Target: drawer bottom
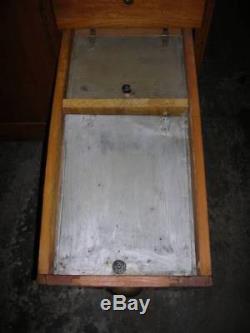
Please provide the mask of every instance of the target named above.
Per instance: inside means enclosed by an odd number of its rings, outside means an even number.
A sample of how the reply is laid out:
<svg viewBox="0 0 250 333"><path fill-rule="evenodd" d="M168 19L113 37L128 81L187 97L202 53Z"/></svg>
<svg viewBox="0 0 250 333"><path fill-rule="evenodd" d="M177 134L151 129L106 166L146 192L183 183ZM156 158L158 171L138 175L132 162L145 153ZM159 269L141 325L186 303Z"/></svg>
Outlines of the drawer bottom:
<svg viewBox="0 0 250 333"><path fill-rule="evenodd" d="M196 265L193 208L191 181L189 142L187 115L177 116L117 116L65 115L61 176L61 193L59 203L59 212L56 231L54 274L63 275L166 275L187 276L196 274Z"/></svg>

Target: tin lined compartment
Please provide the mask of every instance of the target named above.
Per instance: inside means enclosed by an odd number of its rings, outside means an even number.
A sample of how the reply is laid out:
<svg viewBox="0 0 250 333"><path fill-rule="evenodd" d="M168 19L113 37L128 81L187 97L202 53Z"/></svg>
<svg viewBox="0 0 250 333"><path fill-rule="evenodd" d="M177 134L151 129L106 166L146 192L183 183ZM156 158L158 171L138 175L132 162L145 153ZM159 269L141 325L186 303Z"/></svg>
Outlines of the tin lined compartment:
<svg viewBox="0 0 250 333"><path fill-rule="evenodd" d="M116 260L124 261L126 268L121 274L132 275L194 275L196 270L194 235L193 207L191 185L190 160L187 115L166 117L144 116L120 116L66 115L63 148L61 198L59 203L60 213L58 219L56 251L54 267L54 274L71 275L114 275L113 264Z"/></svg>

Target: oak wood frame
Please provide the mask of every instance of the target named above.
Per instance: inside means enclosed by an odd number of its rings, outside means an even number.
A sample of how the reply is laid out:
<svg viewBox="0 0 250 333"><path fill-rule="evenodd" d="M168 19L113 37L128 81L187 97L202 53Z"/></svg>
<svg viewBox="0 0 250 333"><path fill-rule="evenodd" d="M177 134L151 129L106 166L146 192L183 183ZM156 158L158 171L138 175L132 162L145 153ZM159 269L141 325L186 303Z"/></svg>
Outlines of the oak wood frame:
<svg viewBox="0 0 250 333"><path fill-rule="evenodd" d="M188 111L188 101L186 98L174 99L155 98L151 99L149 98L129 99L121 99L63 99L63 110L64 114L91 114L114 115L132 115L165 115L169 114L178 115Z"/></svg>
<svg viewBox="0 0 250 333"><path fill-rule="evenodd" d="M129 27L138 28L160 28L168 26L177 27L185 27L192 28L201 26L204 9L205 0L156 0L152 1L136 0L132 5L126 5L123 0L87 0L83 1L61 0L53 0L55 16L59 29L77 29L93 27L100 28L125 28Z"/></svg>
<svg viewBox="0 0 250 333"><path fill-rule="evenodd" d="M57 206L60 189L60 166L63 131L63 119L65 113L72 113L76 112L75 105L71 111L68 104L64 99L64 95L70 55L72 32L66 29L63 33L52 112L49 138L47 162L45 176L45 180L43 200L42 219L39 254L38 275L37 279L39 283L55 285L71 285L89 287L197 287L211 286L212 282L209 233L205 179L200 113L193 40L191 29L184 29L183 32L188 92L190 130L192 162L192 172L195 224L196 244L197 266L197 275L192 276L89 276L57 275L53 274L54 246L57 215ZM99 105L99 109L93 108L92 110L87 108L78 109L76 113L82 113L95 114L104 107ZM165 114L166 110L162 108L158 114ZM118 110L115 106L114 111L117 115ZM140 114L151 114L148 108L146 113ZM130 114L135 114L133 108ZM171 107L167 113L171 112Z"/></svg>

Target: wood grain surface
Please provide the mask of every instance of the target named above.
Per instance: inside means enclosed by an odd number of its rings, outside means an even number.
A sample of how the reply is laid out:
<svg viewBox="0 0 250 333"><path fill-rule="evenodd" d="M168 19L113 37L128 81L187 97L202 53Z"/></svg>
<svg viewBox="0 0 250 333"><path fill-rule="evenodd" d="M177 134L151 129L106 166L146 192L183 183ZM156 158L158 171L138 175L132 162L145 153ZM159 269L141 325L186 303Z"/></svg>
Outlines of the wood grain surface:
<svg viewBox="0 0 250 333"><path fill-rule="evenodd" d="M147 287L151 288L176 287L208 287L212 285L211 277L205 276L192 276L188 277L184 276L175 277L167 276L76 276L54 275L38 275L38 282L42 284L55 285L68 285L72 286L93 287Z"/></svg>
<svg viewBox="0 0 250 333"><path fill-rule="evenodd" d="M190 129L191 147L192 161L193 183L193 191L195 207L196 244L197 266L199 274L208 276L211 275L211 264L210 247L209 226L208 221L207 198L206 189L205 172L203 146L200 110L200 105L199 101L197 77L192 32L190 29L184 29L184 46L186 66L189 101Z"/></svg>
<svg viewBox="0 0 250 333"><path fill-rule="evenodd" d="M42 217L40 240L39 259L38 270L40 274L49 274L53 269L54 245L56 226L56 221L58 202L60 174L60 163L63 127L63 120L62 103L64 95L66 76L70 53L71 31L64 31L61 46L56 82L52 111L48 146L44 188L43 196Z"/></svg>
<svg viewBox="0 0 250 333"><path fill-rule="evenodd" d="M188 108L188 99L63 99L63 109L65 114L97 114L110 115L114 114L133 115L164 115L168 114L177 115L187 112Z"/></svg>
<svg viewBox="0 0 250 333"><path fill-rule="evenodd" d="M158 0L152 1L136 0L130 5L126 5L123 0L77 0L73 1L69 0L54 0L54 6L58 27L62 29L69 28L145 28L162 28L167 26L178 27L200 27L204 8L204 0Z"/></svg>

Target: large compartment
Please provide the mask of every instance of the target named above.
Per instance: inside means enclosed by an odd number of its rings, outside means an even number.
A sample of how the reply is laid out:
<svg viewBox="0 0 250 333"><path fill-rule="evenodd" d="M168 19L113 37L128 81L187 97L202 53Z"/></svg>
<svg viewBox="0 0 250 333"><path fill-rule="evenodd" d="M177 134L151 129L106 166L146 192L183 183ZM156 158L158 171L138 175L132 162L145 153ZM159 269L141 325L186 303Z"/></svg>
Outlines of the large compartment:
<svg viewBox="0 0 250 333"><path fill-rule="evenodd" d="M114 275L113 265L116 260L121 260L126 264L125 275L192 275L196 273L196 268L190 162L188 124L187 115L166 117L148 116L117 116L66 115L63 144L61 197L59 207L54 273L65 275Z"/></svg>

